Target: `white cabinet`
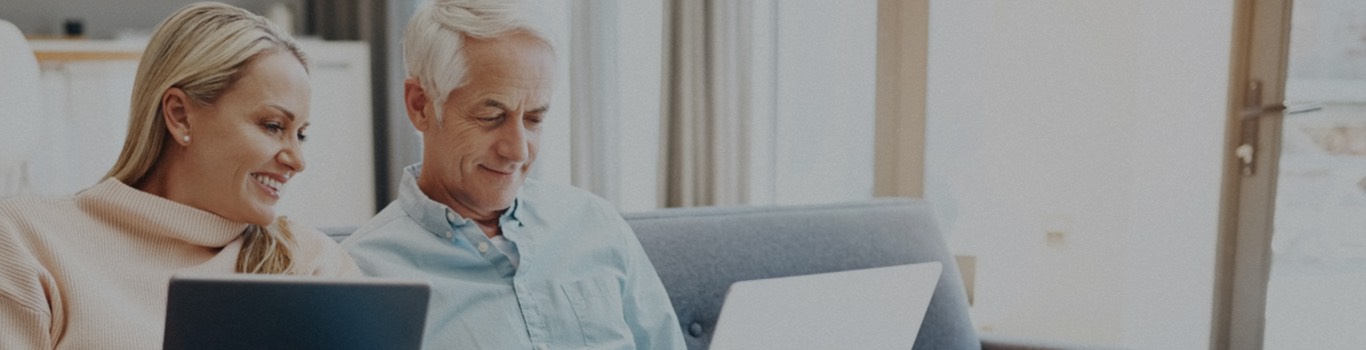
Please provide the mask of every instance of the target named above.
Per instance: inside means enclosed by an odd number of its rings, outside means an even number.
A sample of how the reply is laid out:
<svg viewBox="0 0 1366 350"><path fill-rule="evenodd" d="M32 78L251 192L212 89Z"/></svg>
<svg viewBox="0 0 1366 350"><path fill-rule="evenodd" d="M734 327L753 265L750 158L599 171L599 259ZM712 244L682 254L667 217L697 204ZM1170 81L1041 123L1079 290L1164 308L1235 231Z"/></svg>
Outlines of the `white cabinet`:
<svg viewBox="0 0 1366 350"><path fill-rule="evenodd" d="M70 195L99 181L117 159L126 134L132 85L137 66L137 54L146 44L138 43L85 41L32 41L32 45L40 60L45 110L41 147L29 162L28 192L46 195ZM376 212L370 75L368 45L357 42L303 41L302 45L311 63L312 96L309 138L303 147L308 169L291 180L276 211L304 225L319 227L361 224Z"/></svg>
<svg viewBox="0 0 1366 350"><path fill-rule="evenodd" d="M137 62L133 60L80 60L54 63L49 61L41 62L44 106L45 112L39 147L30 163L33 167L28 178L34 192L45 195L68 195L97 183L116 161L126 134L132 84Z"/></svg>

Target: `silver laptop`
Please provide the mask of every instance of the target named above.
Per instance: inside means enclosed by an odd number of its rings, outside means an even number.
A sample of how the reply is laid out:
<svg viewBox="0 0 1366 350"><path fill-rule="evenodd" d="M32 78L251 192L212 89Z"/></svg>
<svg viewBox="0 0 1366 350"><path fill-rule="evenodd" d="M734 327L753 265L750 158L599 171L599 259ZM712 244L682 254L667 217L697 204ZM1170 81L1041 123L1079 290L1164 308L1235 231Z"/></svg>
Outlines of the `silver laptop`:
<svg viewBox="0 0 1366 350"><path fill-rule="evenodd" d="M918 333L942 271L940 262L925 263L768 279L735 282L728 290L710 346L712 350L797 349L911 349Z"/></svg>
<svg viewBox="0 0 1366 350"><path fill-rule="evenodd" d="M328 278L300 276L238 274L207 276L177 276L170 280L163 349L419 349L422 341L430 288L426 281L379 278Z"/></svg>

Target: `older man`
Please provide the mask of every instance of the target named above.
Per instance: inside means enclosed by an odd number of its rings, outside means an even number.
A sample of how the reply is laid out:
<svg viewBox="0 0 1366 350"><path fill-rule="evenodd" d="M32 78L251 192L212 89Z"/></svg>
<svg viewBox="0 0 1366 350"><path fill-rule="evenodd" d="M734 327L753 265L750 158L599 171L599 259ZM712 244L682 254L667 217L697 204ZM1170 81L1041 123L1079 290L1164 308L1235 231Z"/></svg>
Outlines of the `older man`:
<svg viewBox="0 0 1366 350"><path fill-rule="evenodd" d="M684 349L681 330L663 286L629 226L608 203L582 190L525 178L536 157L544 118L550 105L555 68L553 49L508 1L437 1L419 10L407 28L404 44L408 76L403 90L409 120L423 135L423 163L406 167L398 198L343 243L363 270L372 275L424 278L433 284L425 344L427 348L490 349Z"/></svg>

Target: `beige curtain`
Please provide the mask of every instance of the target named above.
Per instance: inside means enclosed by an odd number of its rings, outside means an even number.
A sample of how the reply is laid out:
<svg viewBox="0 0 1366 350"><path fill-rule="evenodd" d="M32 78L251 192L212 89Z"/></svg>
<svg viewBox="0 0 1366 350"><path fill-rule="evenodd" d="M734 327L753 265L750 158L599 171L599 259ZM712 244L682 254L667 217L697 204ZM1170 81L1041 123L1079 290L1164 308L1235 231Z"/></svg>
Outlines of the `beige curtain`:
<svg viewBox="0 0 1366 350"><path fill-rule="evenodd" d="M764 120L755 111L767 111L766 104L772 99L758 98L770 95L771 84L765 84L766 69L754 69L773 65L758 48L770 47L764 34L763 11L772 10L772 3L763 1L723 0L670 0L666 6L665 51L666 76L664 89L663 152L661 165L662 207L677 207L744 204L751 202L752 168L755 147L767 147L751 143L756 120Z"/></svg>

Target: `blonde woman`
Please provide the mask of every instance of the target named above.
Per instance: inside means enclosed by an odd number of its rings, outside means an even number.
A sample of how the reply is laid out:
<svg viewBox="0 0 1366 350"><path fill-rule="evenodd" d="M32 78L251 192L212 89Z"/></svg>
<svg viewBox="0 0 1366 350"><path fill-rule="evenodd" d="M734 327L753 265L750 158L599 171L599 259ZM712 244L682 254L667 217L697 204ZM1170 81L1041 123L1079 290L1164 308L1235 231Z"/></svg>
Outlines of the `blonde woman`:
<svg viewBox="0 0 1366 350"><path fill-rule="evenodd" d="M273 210L290 177L306 169L301 147L309 120L310 89L304 56L293 39L258 15L220 3L199 3L182 8L158 26L140 62L134 86L127 139L117 163L101 183L67 198L21 198L0 202L0 349L160 349L169 276L184 273L276 273L326 275L359 275L356 265L333 241L317 231L292 225Z"/></svg>

